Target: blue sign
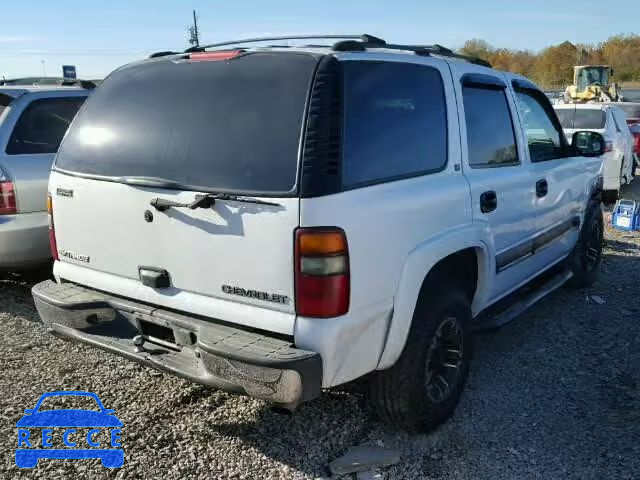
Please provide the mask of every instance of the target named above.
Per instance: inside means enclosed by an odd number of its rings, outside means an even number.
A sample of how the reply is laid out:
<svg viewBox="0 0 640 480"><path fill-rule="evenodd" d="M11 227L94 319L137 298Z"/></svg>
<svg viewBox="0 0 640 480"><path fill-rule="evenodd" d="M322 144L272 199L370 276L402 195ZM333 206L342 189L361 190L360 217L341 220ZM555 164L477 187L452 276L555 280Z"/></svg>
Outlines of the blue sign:
<svg viewBox="0 0 640 480"><path fill-rule="evenodd" d="M90 392L74 391L57 391L43 394L33 409L25 409L25 415L17 422L18 432L18 446L15 452L15 464L21 468L34 468L40 458L53 459L85 459L100 458L104 468L121 468L124 462L124 454L120 441L122 423L115 415L113 409L106 409L96 394ZM94 398L100 411L75 409L39 410L43 402L46 398L63 396ZM63 433L54 438L53 428L66 428ZM107 439L109 448L99 448ZM102 439L107 430L111 430L106 439ZM86 434L76 429L88 430ZM94 448L80 448L84 445ZM67 448L53 448L58 446Z"/></svg>
<svg viewBox="0 0 640 480"><path fill-rule="evenodd" d="M75 66L69 65L63 65L62 70L63 68L63 77L66 79L77 79L76 68Z"/></svg>

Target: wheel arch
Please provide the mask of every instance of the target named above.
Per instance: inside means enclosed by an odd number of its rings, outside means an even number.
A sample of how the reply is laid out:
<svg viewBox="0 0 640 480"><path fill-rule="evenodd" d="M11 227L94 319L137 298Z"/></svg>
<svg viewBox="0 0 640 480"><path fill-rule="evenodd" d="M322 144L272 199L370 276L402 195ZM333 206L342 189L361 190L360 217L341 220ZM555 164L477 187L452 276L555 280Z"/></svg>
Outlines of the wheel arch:
<svg viewBox="0 0 640 480"><path fill-rule="evenodd" d="M409 253L404 263L394 301L393 311L383 350L377 369L384 369L393 365L399 357L405 345L412 321L415 308L419 297L429 283L444 272L456 281L460 281L469 294L472 306L472 316L477 315L484 307L491 283L491 271L495 269L495 258L490 255L489 243L474 229L465 228L454 235L446 235L432 242L426 242Z"/></svg>

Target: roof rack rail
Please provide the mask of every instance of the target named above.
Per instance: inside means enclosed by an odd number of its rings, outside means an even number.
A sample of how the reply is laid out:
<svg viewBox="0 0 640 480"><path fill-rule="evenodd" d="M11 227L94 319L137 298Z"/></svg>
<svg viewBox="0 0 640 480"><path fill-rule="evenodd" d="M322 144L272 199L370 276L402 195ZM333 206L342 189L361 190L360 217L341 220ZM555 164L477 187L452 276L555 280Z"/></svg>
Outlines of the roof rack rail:
<svg viewBox="0 0 640 480"><path fill-rule="evenodd" d="M167 51L158 51L160 52L155 52L150 55L149 57L150 59L155 58L172 55L176 55L180 53L181 52Z"/></svg>
<svg viewBox="0 0 640 480"><path fill-rule="evenodd" d="M340 41L331 46L333 51L364 51L368 48L381 48L393 50L399 50L412 51L418 55L425 56L429 56L434 55L438 56L454 58L466 61L470 63L492 68L490 63L480 58L456 53L450 49L437 44L431 45L413 45L389 44L383 41L383 43L376 42L372 43L362 40L358 41L353 39Z"/></svg>
<svg viewBox="0 0 640 480"><path fill-rule="evenodd" d="M344 35L340 34L336 35L329 35L322 34L318 35L303 35L283 36L261 37L229 41L218 43L191 47L183 52L188 53L201 52L207 49L212 48L237 45L251 43L257 43L267 41L294 40L332 39L344 39L359 40L361 44L367 44L380 46L387 44L384 40L368 34Z"/></svg>

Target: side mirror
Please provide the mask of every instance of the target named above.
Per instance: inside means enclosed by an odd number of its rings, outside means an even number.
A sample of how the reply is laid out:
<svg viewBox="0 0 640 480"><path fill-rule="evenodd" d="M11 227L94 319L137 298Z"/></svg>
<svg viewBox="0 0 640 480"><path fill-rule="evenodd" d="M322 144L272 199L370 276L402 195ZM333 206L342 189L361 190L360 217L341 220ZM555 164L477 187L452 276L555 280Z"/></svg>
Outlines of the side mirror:
<svg viewBox="0 0 640 480"><path fill-rule="evenodd" d="M586 131L578 131L573 134L572 141L572 148L575 155L586 157L597 157L603 155L605 152L605 141L602 135L596 132Z"/></svg>
<svg viewBox="0 0 640 480"><path fill-rule="evenodd" d="M26 414L31 414L35 412L35 409L25 409L24 412Z"/></svg>
<svg viewBox="0 0 640 480"><path fill-rule="evenodd" d="M115 409L104 409L103 412L105 414L113 414L115 413Z"/></svg>

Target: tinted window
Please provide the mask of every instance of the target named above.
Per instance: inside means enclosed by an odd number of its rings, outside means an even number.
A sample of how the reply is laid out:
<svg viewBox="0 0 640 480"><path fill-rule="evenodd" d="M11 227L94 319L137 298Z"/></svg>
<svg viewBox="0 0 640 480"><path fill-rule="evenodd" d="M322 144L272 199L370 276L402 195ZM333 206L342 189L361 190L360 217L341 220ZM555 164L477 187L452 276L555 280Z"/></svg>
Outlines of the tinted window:
<svg viewBox="0 0 640 480"><path fill-rule="evenodd" d="M574 129L604 129L606 122L606 113L599 109L576 109L575 114Z"/></svg>
<svg viewBox="0 0 640 480"><path fill-rule="evenodd" d="M555 110L561 125L565 129L573 129L575 114L575 109L571 108L572 109L559 109Z"/></svg>
<svg viewBox="0 0 640 480"><path fill-rule="evenodd" d="M6 153L11 155L24 154L47 154L56 152L68 128L85 98L80 96L73 98L54 98L35 100L23 111L15 126L6 149Z"/></svg>
<svg viewBox="0 0 640 480"><path fill-rule="evenodd" d="M604 128L606 120L605 112L599 109L584 109L565 108L561 109L557 109L556 113L559 119L561 126L566 129L600 129Z"/></svg>
<svg viewBox="0 0 640 480"><path fill-rule="evenodd" d="M627 118L640 118L640 105L635 104L637 105L631 104L627 105L623 103L616 104L616 106L621 109L625 112Z"/></svg>
<svg viewBox="0 0 640 480"><path fill-rule="evenodd" d="M12 98L7 95L0 94L0 117L7 106L8 106L12 99Z"/></svg>
<svg viewBox="0 0 640 480"><path fill-rule="evenodd" d="M518 163L518 158L513 124L504 89L484 88L465 86L463 90L463 98L467 133L468 155L470 167L487 167L513 165Z"/></svg>
<svg viewBox="0 0 640 480"><path fill-rule="evenodd" d="M440 73L434 68L414 64L365 62L348 62L344 64L345 92L343 165L342 182L347 188L363 184L431 172L444 168L447 156L447 121L444 89Z"/></svg>
<svg viewBox="0 0 640 480"><path fill-rule="evenodd" d="M254 53L223 61L159 60L125 67L110 75L94 92L69 133L58 155L56 167L64 170L111 177L156 177L176 182L183 188L275 194L291 192L296 182L299 144L307 97L317 58L307 54L285 53Z"/></svg>
<svg viewBox="0 0 640 480"><path fill-rule="evenodd" d="M516 91L517 104L521 114L523 126L526 133L531 161L534 162L548 160L563 157L564 155L563 133L556 125L553 119L554 111L542 93L523 91ZM540 103L544 100L547 105Z"/></svg>

